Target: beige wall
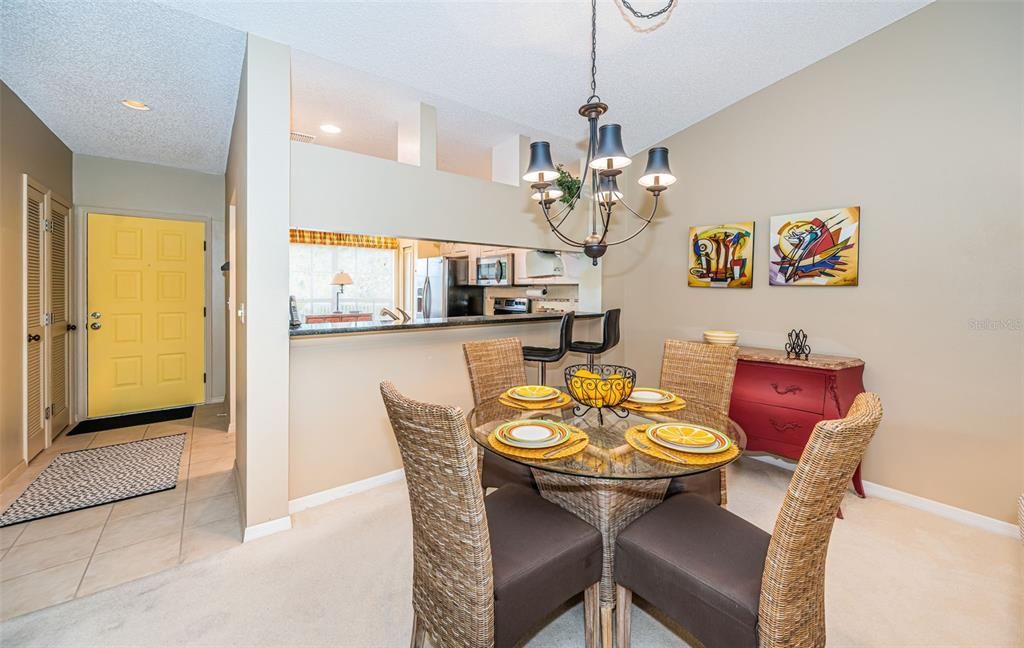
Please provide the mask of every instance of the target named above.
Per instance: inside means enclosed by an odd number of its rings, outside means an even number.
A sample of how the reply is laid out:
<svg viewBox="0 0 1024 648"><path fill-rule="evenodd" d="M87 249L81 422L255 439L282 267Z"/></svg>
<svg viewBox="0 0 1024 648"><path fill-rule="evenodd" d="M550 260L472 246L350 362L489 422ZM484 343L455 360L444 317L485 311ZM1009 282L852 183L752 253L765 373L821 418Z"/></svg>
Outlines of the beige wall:
<svg viewBox="0 0 1024 648"><path fill-rule="evenodd" d="M202 219L208 223L209 249L206 286L208 313L208 342L206 352L206 365L209 375L208 398L213 401L223 399L225 386L224 349L225 342L223 308L225 298L224 280L219 268L225 259L224 232L224 176L197 172L157 165L74 154L74 190L79 211L97 209L144 216L150 215L172 218Z"/></svg>
<svg viewBox="0 0 1024 648"><path fill-rule="evenodd" d="M0 82L0 275L3 279L0 283L0 479L23 463L23 430L24 334L23 307L25 298L22 278L24 262L23 247L24 232L22 174L27 173L67 200L73 200L72 169L72 152L31 111L6 85Z"/></svg>
<svg viewBox="0 0 1024 648"><path fill-rule="evenodd" d="M525 324L466 327L316 338L296 338L291 341L290 368L292 379L290 389L289 495L291 500L401 468L401 460L379 391L379 383L387 378L412 399L463 407L468 414L474 404L461 344L467 341L517 336L527 345L550 346L557 343L558 320ZM575 326L579 336L597 340L600 319L579 321ZM582 357L571 353L561 362L548 365L548 382L554 385L564 365L579 362ZM528 363L528 378L536 381L536 363Z"/></svg>
<svg viewBox="0 0 1024 648"><path fill-rule="evenodd" d="M288 263L290 51L287 47L249 34L230 148L225 190L227 202L234 201L237 256L232 261L232 272L236 273L237 307L246 313L236 319L237 402L233 422L237 437L237 455L244 522L247 528L288 516L288 330L285 312L288 294Z"/></svg>
<svg viewBox="0 0 1024 648"><path fill-rule="evenodd" d="M664 338L697 338L704 328L738 329L742 343L781 347L790 328L805 328L815 351L856 355L866 360L865 385L882 396L886 417L865 459L864 478L880 484L1007 521L1014 519L1015 498L1024 490L1022 482L1022 321L1024 317L1022 201L1022 4L939 3L930 6L667 139L678 181L669 193L655 230L606 257L605 301L623 306L624 353L644 381L656 376ZM860 286L851 288L768 287L767 268L770 215L852 205L862 206ZM690 225L756 220L753 289L713 290L686 287L687 238ZM994 328L972 328L976 320Z"/></svg>
<svg viewBox="0 0 1024 648"><path fill-rule="evenodd" d="M381 379L390 379L411 398L470 407L472 400L461 345L465 340L520 336L526 344L551 345L557 342L557 324L548 322L529 325L495 326L296 340L291 342L290 407L290 498L300 497L393 470L401 466L377 387ZM331 231L441 240L492 242L527 248L564 248L550 232L527 189L325 147L292 142L291 224L295 226ZM600 309L600 274L588 287L589 307ZM580 322L578 335L600 335L593 322Z"/></svg>

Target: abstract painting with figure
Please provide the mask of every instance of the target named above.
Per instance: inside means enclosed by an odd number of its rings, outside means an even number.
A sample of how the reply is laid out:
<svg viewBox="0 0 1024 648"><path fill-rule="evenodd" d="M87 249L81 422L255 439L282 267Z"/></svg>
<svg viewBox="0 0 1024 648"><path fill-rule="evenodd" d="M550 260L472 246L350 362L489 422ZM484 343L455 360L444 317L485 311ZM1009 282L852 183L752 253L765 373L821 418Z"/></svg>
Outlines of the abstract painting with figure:
<svg viewBox="0 0 1024 648"><path fill-rule="evenodd" d="M797 214L773 216L771 220L769 277L770 286L858 286L859 231L860 207L846 207Z"/></svg>
<svg viewBox="0 0 1024 648"><path fill-rule="evenodd" d="M752 287L753 261L753 242L754 222L749 222L707 226L695 226L690 228L688 286L695 287L746 288Z"/></svg>

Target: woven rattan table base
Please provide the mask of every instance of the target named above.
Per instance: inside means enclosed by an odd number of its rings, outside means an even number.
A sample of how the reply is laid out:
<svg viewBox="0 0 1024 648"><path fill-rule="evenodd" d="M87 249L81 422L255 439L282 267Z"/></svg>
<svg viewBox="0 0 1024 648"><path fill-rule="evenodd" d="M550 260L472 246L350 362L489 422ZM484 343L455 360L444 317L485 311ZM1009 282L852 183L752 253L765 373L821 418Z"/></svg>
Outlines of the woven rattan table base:
<svg viewBox="0 0 1024 648"><path fill-rule="evenodd" d="M602 608L613 608L615 604L614 561L614 548L618 532L663 500L669 484L670 479L646 480L625 480L586 478L538 470L532 470L542 496L576 515L599 530L603 539L604 556L600 594Z"/></svg>

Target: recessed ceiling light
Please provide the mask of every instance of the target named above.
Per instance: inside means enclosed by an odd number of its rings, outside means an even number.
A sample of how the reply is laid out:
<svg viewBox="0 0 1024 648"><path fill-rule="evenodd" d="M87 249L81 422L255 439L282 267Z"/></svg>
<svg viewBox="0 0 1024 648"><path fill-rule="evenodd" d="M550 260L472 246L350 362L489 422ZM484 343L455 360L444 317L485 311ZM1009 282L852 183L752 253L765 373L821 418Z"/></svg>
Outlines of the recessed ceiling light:
<svg viewBox="0 0 1024 648"><path fill-rule="evenodd" d="M126 107L134 110L147 111L151 110L149 106L142 102L136 100L124 99L120 103Z"/></svg>
<svg viewBox="0 0 1024 648"><path fill-rule="evenodd" d="M320 130L326 133L331 134L337 134L341 133L341 128L335 125L331 124L323 124L320 126Z"/></svg>

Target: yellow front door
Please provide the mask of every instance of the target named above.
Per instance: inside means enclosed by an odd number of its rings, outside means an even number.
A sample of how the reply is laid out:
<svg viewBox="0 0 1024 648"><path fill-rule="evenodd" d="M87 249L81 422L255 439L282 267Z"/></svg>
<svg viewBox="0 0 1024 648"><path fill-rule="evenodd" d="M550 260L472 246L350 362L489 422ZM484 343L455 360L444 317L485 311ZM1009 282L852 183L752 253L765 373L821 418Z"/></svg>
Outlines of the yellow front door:
<svg viewBox="0 0 1024 648"><path fill-rule="evenodd" d="M204 400L204 251L205 225L200 222L145 218L92 213L88 214L87 253L88 416L95 417L200 403Z"/></svg>

